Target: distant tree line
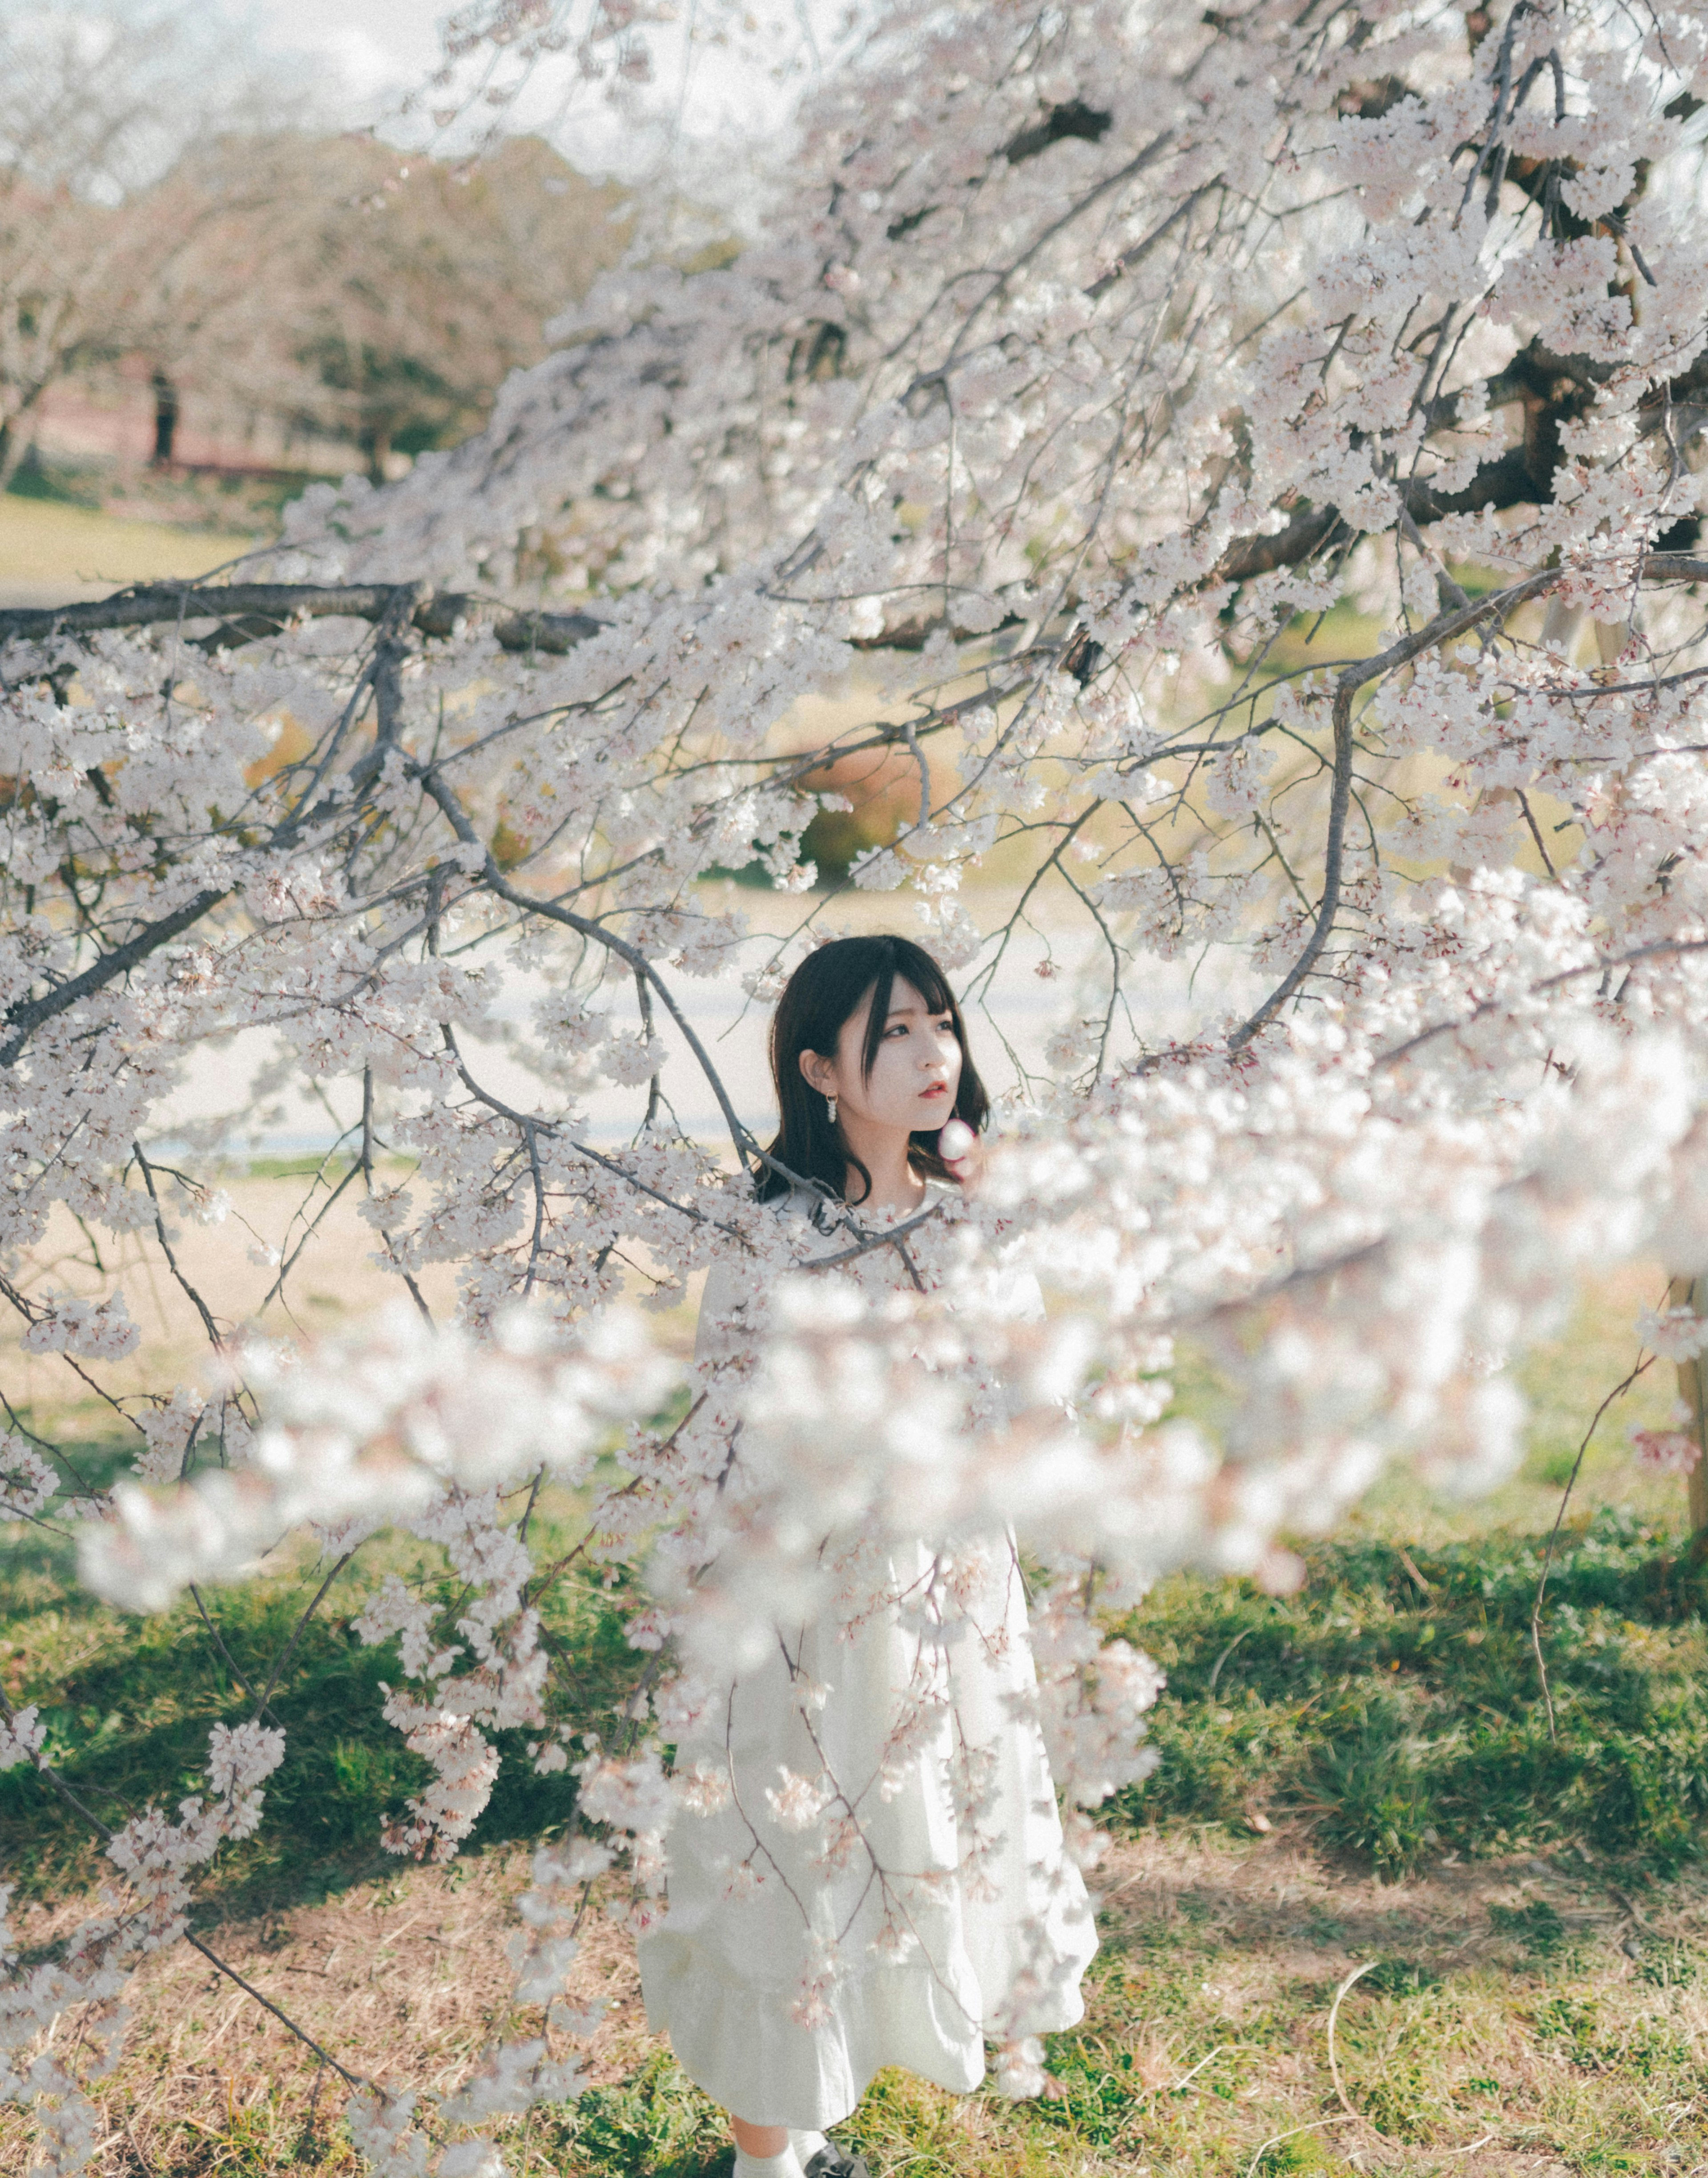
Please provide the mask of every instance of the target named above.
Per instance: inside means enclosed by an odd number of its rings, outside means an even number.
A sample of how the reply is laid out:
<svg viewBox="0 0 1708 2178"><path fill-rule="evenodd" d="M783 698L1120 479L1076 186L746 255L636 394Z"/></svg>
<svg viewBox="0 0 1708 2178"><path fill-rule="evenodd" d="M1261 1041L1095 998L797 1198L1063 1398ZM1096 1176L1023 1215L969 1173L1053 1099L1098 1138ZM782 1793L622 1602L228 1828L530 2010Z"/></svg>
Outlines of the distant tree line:
<svg viewBox="0 0 1708 2178"><path fill-rule="evenodd" d="M331 435L352 443L377 479L391 455L453 442L479 426L503 376L545 352L544 326L622 252L627 233L620 192L589 183L539 139L509 140L471 167L405 153L369 135L326 134L275 87L222 79L167 23L137 25L69 13L0 24L0 487L32 444L43 397L57 382L129 360L153 389L155 462L172 460L180 419L193 404L271 420L284 432Z"/></svg>

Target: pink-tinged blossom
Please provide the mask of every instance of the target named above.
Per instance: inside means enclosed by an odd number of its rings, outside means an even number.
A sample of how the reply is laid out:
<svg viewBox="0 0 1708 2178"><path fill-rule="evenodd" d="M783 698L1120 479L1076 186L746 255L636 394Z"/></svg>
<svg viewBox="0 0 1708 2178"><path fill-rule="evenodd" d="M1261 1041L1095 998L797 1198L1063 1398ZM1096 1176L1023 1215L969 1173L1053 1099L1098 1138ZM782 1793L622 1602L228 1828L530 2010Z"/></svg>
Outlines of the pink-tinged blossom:
<svg viewBox="0 0 1708 2178"><path fill-rule="evenodd" d="M1683 1475L1692 1473L1702 1457L1701 1447L1694 1437L1679 1430L1633 1429L1629 1437L1640 1464L1656 1473Z"/></svg>
<svg viewBox="0 0 1708 2178"><path fill-rule="evenodd" d="M42 1512L56 1495L60 1484L52 1469L35 1448L16 1433L0 1434L0 1519L31 1519Z"/></svg>
<svg viewBox="0 0 1708 2178"><path fill-rule="evenodd" d="M41 1720L37 1706L30 1704L14 1711L8 1717L0 1718L0 1770L12 1769L27 1762L39 1762L46 1740L47 1727Z"/></svg>
<svg viewBox="0 0 1708 2178"><path fill-rule="evenodd" d="M25 1328L21 1341L26 1350L37 1354L64 1353L89 1360L116 1360L134 1351L141 1333L130 1320L123 1295L116 1294L98 1300L63 1292L42 1295L41 1311Z"/></svg>

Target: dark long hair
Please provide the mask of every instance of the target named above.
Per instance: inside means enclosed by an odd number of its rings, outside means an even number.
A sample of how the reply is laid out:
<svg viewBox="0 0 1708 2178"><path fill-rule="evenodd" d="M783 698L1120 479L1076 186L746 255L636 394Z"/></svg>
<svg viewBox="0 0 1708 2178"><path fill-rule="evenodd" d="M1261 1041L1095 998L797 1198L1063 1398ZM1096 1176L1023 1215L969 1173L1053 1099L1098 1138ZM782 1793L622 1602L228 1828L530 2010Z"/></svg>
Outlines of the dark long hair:
<svg viewBox="0 0 1708 2178"><path fill-rule="evenodd" d="M794 971L779 1002L770 1033L770 1060L781 1125L769 1153L802 1179L818 1183L833 1199L842 1200L849 1168L864 1181L861 1201L871 1191L871 1176L829 1120L826 1098L806 1082L799 1063L803 1052L835 1055L843 1028L870 992L871 1004L862 1057L862 1074L869 1077L885 1027L894 983L898 977L914 986L932 1013L949 1015L963 1058L952 1115L977 1132L983 1127L990 1102L971 1057L962 1015L941 967L922 948L905 937L888 933L835 939L814 950ZM912 1132L910 1163L927 1175L955 1179L936 1150L939 1130ZM786 1196L791 1184L768 1167L755 1182L760 1201Z"/></svg>

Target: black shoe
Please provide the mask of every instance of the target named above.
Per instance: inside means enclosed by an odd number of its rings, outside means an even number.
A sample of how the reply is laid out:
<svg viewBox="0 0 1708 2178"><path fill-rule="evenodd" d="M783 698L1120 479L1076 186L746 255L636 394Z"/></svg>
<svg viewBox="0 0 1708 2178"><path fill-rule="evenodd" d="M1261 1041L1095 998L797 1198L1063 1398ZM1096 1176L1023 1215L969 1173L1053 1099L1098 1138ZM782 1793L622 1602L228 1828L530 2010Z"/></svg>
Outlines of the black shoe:
<svg viewBox="0 0 1708 2178"><path fill-rule="evenodd" d="M870 2168L862 2158L831 2142L817 2152L804 2166L804 2178L871 2178Z"/></svg>

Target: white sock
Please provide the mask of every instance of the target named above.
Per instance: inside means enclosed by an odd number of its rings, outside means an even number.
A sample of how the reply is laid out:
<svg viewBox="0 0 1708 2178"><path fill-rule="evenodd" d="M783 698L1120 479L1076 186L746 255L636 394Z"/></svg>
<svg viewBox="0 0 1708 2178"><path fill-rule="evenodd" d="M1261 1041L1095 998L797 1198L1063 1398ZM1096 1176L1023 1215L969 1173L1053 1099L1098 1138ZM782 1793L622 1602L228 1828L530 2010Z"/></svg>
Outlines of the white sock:
<svg viewBox="0 0 1708 2178"><path fill-rule="evenodd" d="M737 2147L735 2158L733 2178L803 2178L802 2168L791 2144L775 2156L766 2158L750 2156Z"/></svg>
<svg viewBox="0 0 1708 2178"><path fill-rule="evenodd" d="M804 2172L806 2166L814 2156L830 2144L824 2132L818 2131L797 2131L791 2129L790 2134L791 2144Z"/></svg>

